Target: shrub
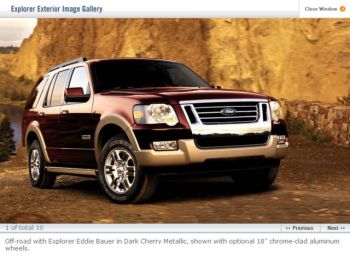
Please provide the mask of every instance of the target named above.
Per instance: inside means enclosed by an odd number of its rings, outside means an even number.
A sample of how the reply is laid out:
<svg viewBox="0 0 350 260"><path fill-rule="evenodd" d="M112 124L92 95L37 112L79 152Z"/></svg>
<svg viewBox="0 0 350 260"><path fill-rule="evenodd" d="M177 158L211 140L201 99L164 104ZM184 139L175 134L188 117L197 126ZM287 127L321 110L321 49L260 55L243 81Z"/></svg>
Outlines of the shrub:
<svg viewBox="0 0 350 260"><path fill-rule="evenodd" d="M22 82L26 80L24 76L23 75L19 77L18 80L18 81Z"/></svg>
<svg viewBox="0 0 350 260"><path fill-rule="evenodd" d="M291 116L288 110L286 114L286 119L288 126L288 130L290 134L295 134L300 135L306 139L309 140L321 143L330 143L331 141L330 137L321 130L318 130L308 125L300 118L296 118Z"/></svg>
<svg viewBox="0 0 350 260"><path fill-rule="evenodd" d="M3 95L5 98L9 98L10 96L9 91L6 89L3 94Z"/></svg>
<svg viewBox="0 0 350 260"><path fill-rule="evenodd" d="M9 119L5 116L0 124L0 161L4 161L8 160L11 154L11 153L15 151L15 146L13 130L11 127Z"/></svg>
<svg viewBox="0 0 350 260"><path fill-rule="evenodd" d="M10 99L14 101L17 100L18 100L18 93L16 89L12 89L10 97Z"/></svg>
<svg viewBox="0 0 350 260"><path fill-rule="evenodd" d="M23 90L18 91L17 89L12 89L10 97L11 100L15 101L19 101L26 100L26 95Z"/></svg>
<svg viewBox="0 0 350 260"><path fill-rule="evenodd" d="M346 96L341 97L343 98L337 97L337 102L342 105L350 106L350 94L347 96Z"/></svg>

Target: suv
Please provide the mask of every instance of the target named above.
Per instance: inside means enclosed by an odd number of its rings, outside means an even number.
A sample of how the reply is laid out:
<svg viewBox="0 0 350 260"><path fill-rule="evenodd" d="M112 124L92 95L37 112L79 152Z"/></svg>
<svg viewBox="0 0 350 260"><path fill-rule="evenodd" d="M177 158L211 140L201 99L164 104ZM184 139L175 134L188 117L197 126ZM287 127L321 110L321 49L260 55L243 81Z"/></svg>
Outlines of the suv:
<svg viewBox="0 0 350 260"><path fill-rule="evenodd" d="M25 106L22 128L23 134L23 145L27 147L29 162L29 174L32 186L42 188L49 188L53 186L57 175L66 174L97 177L107 196L113 201L118 203L135 202L142 202L150 198L154 192L160 175L205 173L230 175L240 187L255 188L268 188L276 178L280 161L286 154L288 145L286 124L283 119L279 103L272 97L248 92L225 90L212 86L183 64L171 61L156 59L129 58L88 60L83 57L53 67L39 79L32 91Z"/></svg>

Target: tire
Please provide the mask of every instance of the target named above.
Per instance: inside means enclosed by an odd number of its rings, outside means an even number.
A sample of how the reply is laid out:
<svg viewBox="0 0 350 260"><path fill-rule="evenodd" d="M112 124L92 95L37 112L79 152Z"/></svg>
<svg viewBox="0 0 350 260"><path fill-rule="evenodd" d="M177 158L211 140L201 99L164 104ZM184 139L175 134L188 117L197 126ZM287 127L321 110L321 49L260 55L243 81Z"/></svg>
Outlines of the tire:
<svg viewBox="0 0 350 260"><path fill-rule="evenodd" d="M52 174L49 174L46 170L46 163L45 159L43 155L42 149L38 141L34 140L30 146L28 153L28 157L29 175L32 186L44 189L45 188L51 188L55 185L56 175Z"/></svg>
<svg viewBox="0 0 350 260"><path fill-rule="evenodd" d="M233 175L232 177L234 181L237 185L239 189L245 190L258 191L267 190L274 182L277 176L279 167L278 166L274 167L265 169L261 169L254 171L244 172Z"/></svg>
<svg viewBox="0 0 350 260"><path fill-rule="evenodd" d="M134 153L130 144L124 136L116 136L107 141L102 150L98 165L99 167L98 175L100 184L102 188L110 200L117 203L140 203L145 202L151 198L156 189L158 181L158 177L156 174L146 173L138 164Z"/></svg>

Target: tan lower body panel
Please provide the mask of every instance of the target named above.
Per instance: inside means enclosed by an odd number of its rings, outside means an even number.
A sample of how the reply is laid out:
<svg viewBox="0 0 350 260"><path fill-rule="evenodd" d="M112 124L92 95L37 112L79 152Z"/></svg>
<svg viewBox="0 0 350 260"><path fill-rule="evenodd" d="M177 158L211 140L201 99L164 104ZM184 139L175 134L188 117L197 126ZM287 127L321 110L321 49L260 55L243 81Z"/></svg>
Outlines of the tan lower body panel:
<svg viewBox="0 0 350 260"><path fill-rule="evenodd" d="M257 156L262 156L268 159L280 159L286 156L287 149L289 145L288 143L282 144L281 145L277 144L277 136L270 136L268 143L262 146L246 147L226 148L204 149L199 149L196 145L193 139L187 139L179 140L178 143L179 149L176 151L160 151L148 150L134 151L140 166L165 166L186 165L194 163L202 163L209 159L222 159L239 158Z"/></svg>
<svg viewBox="0 0 350 260"><path fill-rule="evenodd" d="M70 174L75 175L96 176L96 170L94 169L75 168L62 167L47 167L46 169L48 173L65 174Z"/></svg>

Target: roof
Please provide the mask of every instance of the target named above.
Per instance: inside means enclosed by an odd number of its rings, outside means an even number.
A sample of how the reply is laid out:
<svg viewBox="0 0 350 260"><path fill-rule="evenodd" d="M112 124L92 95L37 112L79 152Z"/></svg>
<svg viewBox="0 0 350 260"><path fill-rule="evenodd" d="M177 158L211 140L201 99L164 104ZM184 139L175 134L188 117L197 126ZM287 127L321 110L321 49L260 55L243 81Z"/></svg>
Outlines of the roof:
<svg viewBox="0 0 350 260"><path fill-rule="evenodd" d="M138 60L155 61L160 61L173 62L177 62L173 60L162 59L158 58L146 58L128 57L121 57L119 58L111 58L99 59L95 59L87 60L86 63L90 63L89 64L98 62L103 61L108 61L129 60Z"/></svg>
<svg viewBox="0 0 350 260"><path fill-rule="evenodd" d="M129 60L140 60L159 61L174 62L176 61L162 59L156 58L143 58L129 57L115 58L97 59L93 59L89 60L85 57L80 57L75 59L74 59L57 65L50 68L49 68L48 72L51 72L58 69L71 65L83 62L85 62L89 64L97 63L103 61L113 61L124 60L122 61Z"/></svg>

